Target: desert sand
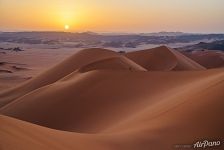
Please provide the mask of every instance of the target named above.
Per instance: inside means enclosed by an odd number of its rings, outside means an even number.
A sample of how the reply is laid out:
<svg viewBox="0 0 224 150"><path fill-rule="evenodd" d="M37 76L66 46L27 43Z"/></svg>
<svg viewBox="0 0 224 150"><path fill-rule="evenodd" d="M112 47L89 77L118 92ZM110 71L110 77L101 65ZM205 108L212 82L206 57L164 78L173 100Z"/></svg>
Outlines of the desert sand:
<svg viewBox="0 0 224 150"><path fill-rule="evenodd" d="M219 68L213 68L194 57L194 60L173 49L163 46L155 48L127 53L118 53L110 50L97 48L81 50L72 56L53 67L30 79L15 87L0 92L0 149L5 150L71 150L75 149L80 150L147 150L151 149L156 150L163 150L176 149L175 145L191 145L189 149L193 149L193 144L198 141L203 140L224 140L224 134L223 128L224 124L223 111L224 99L224 69L221 65ZM223 145L217 147L217 149L224 149ZM211 58L205 57L203 61ZM205 62L209 63L209 59Z"/></svg>
<svg viewBox="0 0 224 150"><path fill-rule="evenodd" d="M214 68L219 68L224 66L224 53L219 51L211 50L213 51L206 50L202 50L204 51L195 51L191 53L186 53L186 52L184 53L185 55L193 60L198 63L204 66L209 69Z"/></svg>

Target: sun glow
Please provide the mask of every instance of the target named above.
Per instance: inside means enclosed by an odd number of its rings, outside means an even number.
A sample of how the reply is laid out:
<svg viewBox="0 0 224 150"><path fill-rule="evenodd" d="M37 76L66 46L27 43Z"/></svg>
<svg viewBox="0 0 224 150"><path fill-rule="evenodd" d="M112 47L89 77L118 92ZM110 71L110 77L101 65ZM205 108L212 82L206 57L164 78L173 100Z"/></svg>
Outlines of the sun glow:
<svg viewBox="0 0 224 150"><path fill-rule="evenodd" d="M9 31L23 31L27 30L36 31L61 31L80 32L84 31L103 32L158 32L162 30L171 31L196 32L213 32L217 33L224 32L223 6L224 2L223 0L182 0L184 1L172 0L167 1L159 0L132 0L127 3L126 1L113 0L115 1L95 0L40 0L36 1L32 0L23 0L19 1L11 0L0 0L0 30ZM26 12L33 12L31 14Z"/></svg>
<svg viewBox="0 0 224 150"><path fill-rule="evenodd" d="M69 30L70 26L69 25L65 25L64 28L65 30Z"/></svg>

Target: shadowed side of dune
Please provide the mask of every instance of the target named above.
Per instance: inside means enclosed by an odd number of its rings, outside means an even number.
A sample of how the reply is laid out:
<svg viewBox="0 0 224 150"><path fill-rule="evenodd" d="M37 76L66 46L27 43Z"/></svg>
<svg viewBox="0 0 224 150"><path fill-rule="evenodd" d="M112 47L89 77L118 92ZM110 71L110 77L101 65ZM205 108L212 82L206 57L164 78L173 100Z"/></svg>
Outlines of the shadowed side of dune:
<svg viewBox="0 0 224 150"><path fill-rule="evenodd" d="M82 67L79 70L79 72L87 72L93 70L107 70L105 69L114 70L122 70L139 71L148 71L141 66L137 64L125 57L112 57L114 58L110 58L101 60L95 62Z"/></svg>
<svg viewBox="0 0 224 150"><path fill-rule="evenodd" d="M202 70L206 69L204 67L185 56L180 53L177 51L167 47L163 46L159 47L151 49L132 52L126 54L124 55L138 64L142 66L148 70L158 70L163 71L180 70L178 71L185 70Z"/></svg>

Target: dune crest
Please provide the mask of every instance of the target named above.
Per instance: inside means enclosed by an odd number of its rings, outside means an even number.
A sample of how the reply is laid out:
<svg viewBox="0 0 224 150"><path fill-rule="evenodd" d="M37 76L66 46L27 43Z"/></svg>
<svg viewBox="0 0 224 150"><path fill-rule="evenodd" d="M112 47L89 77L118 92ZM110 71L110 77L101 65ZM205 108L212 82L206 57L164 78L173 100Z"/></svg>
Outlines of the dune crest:
<svg viewBox="0 0 224 150"><path fill-rule="evenodd" d="M145 69L139 65L128 59L120 56L121 57L114 57L100 60L93 63L91 63L79 69L79 71L83 73L83 72L87 72L93 70L104 70L108 69L113 70L122 70L139 71L146 71L146 69Z"/></svg>

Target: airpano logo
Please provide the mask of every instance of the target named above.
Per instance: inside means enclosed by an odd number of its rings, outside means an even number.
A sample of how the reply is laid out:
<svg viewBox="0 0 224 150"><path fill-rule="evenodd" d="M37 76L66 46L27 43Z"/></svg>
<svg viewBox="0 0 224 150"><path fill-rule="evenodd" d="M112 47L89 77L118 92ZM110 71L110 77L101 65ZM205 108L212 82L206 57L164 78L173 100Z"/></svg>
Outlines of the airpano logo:
<svg viewBox="0 0 224 150"><path fill-rule="evenodd" d="M193 148L203 148L216 147L221 145L221 141L211 141L206 140L202 141L197 141L194 145L193 143Z"/></svg>
<svg viewBox="0 0 224 150"><path fill-rule="evenodd" d="M203 149L212 148L210 149L217 147L222 146L223 142L219 140L215 140L211 141L207 140L201 140L203 141L198 141L193 144L184 144L174 145L175 148L180 149Z"/></svg>

